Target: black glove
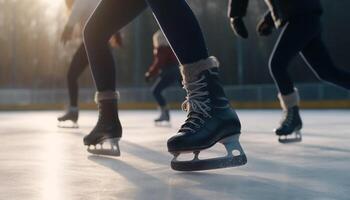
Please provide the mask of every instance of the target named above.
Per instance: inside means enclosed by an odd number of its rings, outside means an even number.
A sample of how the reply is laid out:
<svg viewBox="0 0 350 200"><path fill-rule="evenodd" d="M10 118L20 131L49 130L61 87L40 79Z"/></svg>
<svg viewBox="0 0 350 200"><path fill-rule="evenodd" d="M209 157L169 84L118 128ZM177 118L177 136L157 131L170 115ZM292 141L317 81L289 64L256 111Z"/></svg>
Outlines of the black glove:
<svg viewBox="0 0 350 200"><path fill-rule="evenodd" d="M248 31L244 23L243 18L230 18L230 21L231 27L235 34L239 37L246 39L248 38Z"/></svg>
<svg viewBox="0 0 350 200"><path fill-rule="evenodd" d="M271 12L268 11L265 15L259 22L256 29L259 35L262 36L267 36L271 34L274 28L274 22L271 15Z"/></svg>
<svg viewBox="0 0 350 200"><path fill-rule="evenodd" d="M259 22L257 26L257 31L260 36L269 36L272 32L274 27L270 25L270 24L263 20Z"/></svg>
<svg viewBox="0 0 350 200"><path fill-rule="evenodd" d="M61 41L64 45L69 41L72 39L72 35L73 35L74 28L69 26L65 26L65 27L62 33L61 37Z"/></svg>
<svg viewBox="0 0 350 200"><path fill-rule="evenodd" d="M152 78L150 73L148 72L144 74L146 75L144 76L145 78L145 80L148 84L150 82Z"/></svg>

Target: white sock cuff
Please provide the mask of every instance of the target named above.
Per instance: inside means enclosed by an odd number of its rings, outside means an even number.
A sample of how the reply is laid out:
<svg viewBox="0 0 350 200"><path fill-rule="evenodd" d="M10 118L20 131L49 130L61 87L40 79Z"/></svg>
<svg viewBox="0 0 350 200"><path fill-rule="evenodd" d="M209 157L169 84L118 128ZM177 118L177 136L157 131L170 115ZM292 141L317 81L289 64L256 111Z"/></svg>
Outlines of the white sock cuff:
<svg viewBox="0 0 350 200"><path fill-rule="evenodd" d="M294 88L294 92L288 95L283 95L279 93L278 96L278 97L280 101L281 106L283 110L287 110L287 109L295 106L299 106L300 102L300 98L299 93L297 88Z"/></svg>
<svg viewBox="0 0 350 200"><path fill-rule="evenodd" d="M95 95L95 102L97 103L104 100L114 100L112 99L118 100L120 97L119 93L117 90L116 92L112 91L106 91L102 92L96 92Z"/></svg>
<svg viewBox="0 0 350 200"><path fill-rule="evenodd" d="M206 59L200 60L196 62L188 64L181 65L180 68L181 73L183 80L185 83L192 82L198 78L197 76L203 71L213 68L218 68L219 66L219 62L216 57L212 56Z"/></svg>

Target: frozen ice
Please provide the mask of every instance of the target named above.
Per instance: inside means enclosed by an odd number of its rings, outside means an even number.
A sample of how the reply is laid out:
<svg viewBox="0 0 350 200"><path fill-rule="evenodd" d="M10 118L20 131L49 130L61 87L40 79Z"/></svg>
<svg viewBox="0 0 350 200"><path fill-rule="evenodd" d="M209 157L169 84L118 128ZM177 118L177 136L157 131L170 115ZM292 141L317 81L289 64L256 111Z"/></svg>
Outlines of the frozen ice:
<svg viewBox="0 0 350 200"><path fill-rule="evenodd" d="M97 118L97 111L84 111L80 113L79 129L58 129L56 118L62 111L32 111L0 112L0 199L31 200L91 200L130 199L155 200L162 199L206 200L243 199L266 199L270 200L293 199L349 199L350 193L350 110L303 110L301 114L304 121L303 142L295 144L280 144L272 131L278 124L282 113L278 110L238 110L243 126L241 143L248 157L248 164L242 167L200 172L177 172L170 169L171 156L167 151L166 142L176 131L185 118L185 113L178 111L171 112L172 127L155 127L153 121L158 115L157 111L139 111L121 111L120 115L123 126L123 137L120 143L121 157L113 157L93 156L87 152L82 139L95 125ZM205 154L214 157L226 151L219 144Z"/></svg>

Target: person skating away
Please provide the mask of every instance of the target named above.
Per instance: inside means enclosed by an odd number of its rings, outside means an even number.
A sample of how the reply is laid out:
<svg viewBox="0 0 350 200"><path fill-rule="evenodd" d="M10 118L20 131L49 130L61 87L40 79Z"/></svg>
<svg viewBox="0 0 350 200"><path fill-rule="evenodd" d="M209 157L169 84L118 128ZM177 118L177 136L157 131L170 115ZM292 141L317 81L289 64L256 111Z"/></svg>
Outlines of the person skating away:
<svg viewBox="0 0 350 200"><path fill-rule="evenodd" d="M184 87L187 93L186 101L182 104L187 113L187 118L176 135L168 140L167 144L169 152L175 156L171 163L171 167L175 170L186 171L206 170L244 165L248 161L239 142L241 126L238 116L230 106L219 80L219 61L214 57L210 57L198 22L192 11L185 0L173 0L169 1L163 0L102 0L85 27L84 34L84 39L92 71L97 88L96 98L99 108L99 119L94 130L84 138L84 144L90 147L103 144L108 140L113 141L115 145L122 136L122 128L118 117L117 100L113 60L108 51L107 40L114 31L119 30L130 22L149 6L152 10L180 63ZM227 155L223 157L201 160L198 157L199 152L211 147L217 143L223 143L227 150ZM176 158L180 153L195 153L194 159L189 161L180 161ZM100 154L116 154L114 149L99 149L89 148L91 153ZM237 150L239 154L233 155L233 150Z"/></svg>
<svg viewBox="0 0 350 200"><path fill-rule="evenodd" d="M67 77L69 100L69 106L65 114L57 118L59 122L58 126L62 128L79 128L77 123L79 115L78 100L78 92L79 88L78 84L78 80L81 75L88 66L88 60L87 56L83 42L82 41L78 48L74 54L72 59L68 70ZM76 27L78 29L84 25L89 17L97 6L100 0L76 0L74 1L70 0L66 1L67 7L70 12L69 18L64 28L64 30L61 36L61 42L65 44L70 41L73 37L73 33ZM118 32L111 37L110 42L110 47L115 48L122 46L122 41L121 36Z"/></svg>
<svg viewBox="0 0 350 200"><path fill-rule="evenodd" d="M153 53L154 57L152 65L149 68L145 75L145 78L147 82L156 77L157 77L154 84L152 88L152 93L158 104L160 112L160 116L154 120L156 125L162 125L165 121L168 126L170 119L169 109L167 103L162 93L165 89L169 87L175 83L181 84L181 77L179 69L179 65L178 61L165 37L161 31L159 30L153 34Z"/></svg>
<svg viewBox="0 0 350 200"><path fill-rule="evenodd" d="M318 78L325 81L349 90L350 88L350 73L335 66L322 39L322 32L321 17L323 10L320 0L283 0L277 1L267 0L266 3L269 9L257 26L257 31L260 36L267 36L271 34L274 29L282 29L270 58L269 65L271 74L279 91L278 97L284 114L279 127L274 131L279 137L279 141L283 143L294 142L300 142L302 138L300 132L302 126L302 122L299 111L299 103L300 99L298 91L290 77L288 70L288 66L292 59L299 55L303 58L307 66L309 66ZM229 16L231 19L231 24L236 34L244 38L248 38L248 33L244 25L243 18L245 15L248 4L248 0L232 0L229 9ZM295 136L287 137L296 133Z"/></svg>

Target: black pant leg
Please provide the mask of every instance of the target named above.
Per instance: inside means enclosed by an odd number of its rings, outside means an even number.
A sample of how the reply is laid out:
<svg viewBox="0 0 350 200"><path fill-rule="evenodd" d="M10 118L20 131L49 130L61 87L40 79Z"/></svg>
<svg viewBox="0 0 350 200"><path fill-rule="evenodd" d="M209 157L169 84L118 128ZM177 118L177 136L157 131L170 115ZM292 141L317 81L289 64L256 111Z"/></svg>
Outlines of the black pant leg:
<svg viewBox="0 0 350 200"><path fill-rule="evenodd" d="M283 29L275 46L270 58L269 64L271 76L274 78L275 83L279 90L282 95L286 95L290 94L294 92L294 86L293 82L290 77L288 71L288 67L292 59L294 59L299 53L312 39L315 35L319 32L318 25L313 17L309 17L305 16L305 17L299 19L295 19L288 22Z"/></svg>
<svg viewBox="0 0 350 200"><path fill-rule="evenodd" d="M165 89L178 82L180 78L180 74L178 66L169 66L168 69L163 70L163 71L157 79L152 88L152 91L153 95L157 102L160 107L163 107L167 105L167 103L162 93Z"/></svg>
<svg viewBox="0 0 350 200"><path fill-rule="evenodd" d="M146 0L153 12L158 22L166 36L176 55L179 60L181 64L189 64L209 57L205 41L199 24L193 12L185 0Z"/></svg>
<svg viewBox="0 0 350 200"><path fill-rule="evenodd" d="M141 13L147 6L144 0L102 0L90 18L85 27L84 32L84 40L94 80L98 91L115 91L116 88L115 81L116 72L113 58L111 54L108 42L111 36L129 23Z"/></svg>
<svg viewBox="0 0 350 200"><path fill-rule="evenodd" d="M79 106L78 105L78 90L79 92L78 84L78 80L80 76L87 67L88 65L88 60L84 44L82 43L77 50L74 55L67 73L68 87L69 96L70 102L70 106L75 107Z"/></svg>
<svg viewBox="0 0 350 200"><path fill-rule="evenodd" d="M321 34L319 34L302 50L301 54L304 60L308 65L314 72L318 77L320 79L336 85L344 88L350 90L350 72L339 68L335 66L333 61L322 39Z"/></svg>

